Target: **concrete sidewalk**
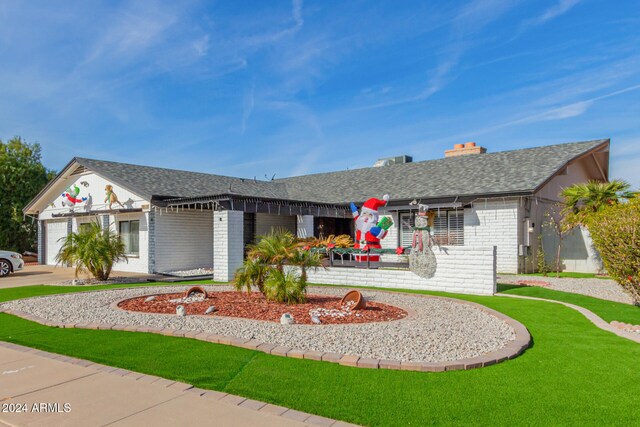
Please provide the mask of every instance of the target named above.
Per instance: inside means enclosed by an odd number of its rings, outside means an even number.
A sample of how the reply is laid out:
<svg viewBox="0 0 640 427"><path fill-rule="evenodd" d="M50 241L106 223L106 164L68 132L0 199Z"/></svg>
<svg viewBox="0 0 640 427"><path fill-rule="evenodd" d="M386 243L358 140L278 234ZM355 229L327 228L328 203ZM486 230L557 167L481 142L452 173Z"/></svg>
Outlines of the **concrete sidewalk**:
<svg viewBox="0 0 640 427"><path fill-rule="evenodd" d="M21 426L173 426L196 425L245 426L293 426L314 425L340 427L349 424L233 395L195 388L187 384L97 364L84 360L66 357L0 341L0 425Z"/></svg>

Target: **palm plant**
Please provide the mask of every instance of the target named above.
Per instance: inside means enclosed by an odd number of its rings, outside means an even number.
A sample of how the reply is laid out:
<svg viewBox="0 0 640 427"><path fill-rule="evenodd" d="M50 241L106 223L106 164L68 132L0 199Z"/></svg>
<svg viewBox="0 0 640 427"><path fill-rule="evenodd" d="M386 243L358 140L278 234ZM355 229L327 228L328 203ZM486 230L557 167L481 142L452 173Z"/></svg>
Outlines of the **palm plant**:
<svg viewBox="0 0 640 427"><path fill-rule="evenodd" d="M629 191L630 186L627 182L620 180L614 180L610 182L601 182L592 180L586 183L576 184L562 190L561 195L568 210L576 215L579 211L597 212L606 206L617 203L623 199L629 199L634 197L634 193Z"/></svg>
<svg viewBox="0 0 640 427"><path fill-rule="evenodd" d="M256 286L261 293L268 299L273 301L290 303L303 302L305 298L308 269L316 269L321 266L321 260L319 255L298 248L296 239L289 231L282 229L277 229L264 236L260 236L257 243L249 247L247 258L235 274L234 285L238 291L245 289L250 292L252 286ZM286 264L300 267L300 275L294 270L285 270Z"/></svg>
<svg viewBox="0 0 640 427"><path fill-rule="evenodd" d="M272 301L283 302L288 304L297 303L302 303L306 301L306 282L302 281L295 271L291 270L287 271L282 271L274 269L270 273L265 282L265 297Z"/></svg>
<svg viewBox="0 0 640 427"><path fill-rule="evenodd" d="M284 229L274 229L269 234L262 236L258 236L258 242L250 246L247 256L248 259L258 259L270 265L274 265L279 271L283 271L283 265L295 246L295 238L292 233Z"/></svg>
<svg viewBox="0 0 640 427"><path fill-rule="evenodd" d="M128 260L125 254L125 246L116 233L109 228L102 228L99 222L95 221L84 227L79 232L71 233L62 239L64 243L56 257L57 262L75 267L75 275L87 271L95 278L99 280L107 280L115 263Z"/></svg>
<svg viewBox="0 0 640 427"><path fill-rule="evenodd" d="M301 271L300 278L301 282L307 284L307 270L311 269L315 271L320 267L322 267L322 262L319 253L314 253L308 250L295 249L291 254L288 259L288 263L295 266L299 267Z"/></svg>
<svg viewBox="0 0 640 427"><path fill-rule="evenodd" d="M269 264L258 258L248 258L238 270L236 271L233 283L237 291L241 291L244 287L248 293L251 292L251 287L256 286L261 293L264 293L264 283L269 271Z"/></svg>

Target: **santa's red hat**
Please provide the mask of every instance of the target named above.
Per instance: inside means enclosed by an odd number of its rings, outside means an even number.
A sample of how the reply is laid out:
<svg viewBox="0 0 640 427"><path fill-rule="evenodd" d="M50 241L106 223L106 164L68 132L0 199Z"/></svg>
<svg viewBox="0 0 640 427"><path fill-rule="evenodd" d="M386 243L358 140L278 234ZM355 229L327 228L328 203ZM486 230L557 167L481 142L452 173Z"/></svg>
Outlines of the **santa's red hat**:
<svg viewBox="0 0 640 427"><path fill-rule="evenodd" d="M366 210L372 212L377 212L379 208L385 206L387 203L389 199L389 195L385 194L382 200L381 199L373 198L368 199L363 205L362 210L364 211Z"/></svg>

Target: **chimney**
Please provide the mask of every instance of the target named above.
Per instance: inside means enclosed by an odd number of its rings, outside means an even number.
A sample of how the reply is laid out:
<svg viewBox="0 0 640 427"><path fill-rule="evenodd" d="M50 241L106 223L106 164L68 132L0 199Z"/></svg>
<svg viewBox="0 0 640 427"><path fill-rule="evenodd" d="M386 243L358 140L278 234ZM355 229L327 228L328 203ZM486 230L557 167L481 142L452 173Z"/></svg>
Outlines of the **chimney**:
<svg viewBox="0 0 640 427"><path fill-rule="evenodd" d="M450 157L466 155L481 154L486 153L486 148L479 146L477 146L475 142L468 142L464 144L455 144L453 149L447 150L445 152L445 157Z"/></svg>

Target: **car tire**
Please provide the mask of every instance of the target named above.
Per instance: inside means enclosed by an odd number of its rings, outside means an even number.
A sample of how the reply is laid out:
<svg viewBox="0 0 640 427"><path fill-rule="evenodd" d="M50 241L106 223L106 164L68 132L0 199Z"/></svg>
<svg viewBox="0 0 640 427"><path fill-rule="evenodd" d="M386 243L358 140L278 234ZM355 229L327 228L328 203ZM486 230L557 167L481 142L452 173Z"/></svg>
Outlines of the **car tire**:
<svg viewBox="0 0 640 427"><path fill-rule="evenodd" d="M12 265L8 260L4 259L0 259L0 277L3 277L8 275L12 270Z"/></svg>

